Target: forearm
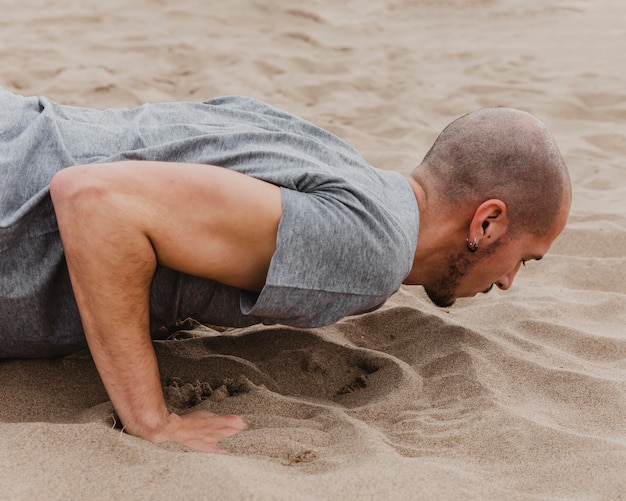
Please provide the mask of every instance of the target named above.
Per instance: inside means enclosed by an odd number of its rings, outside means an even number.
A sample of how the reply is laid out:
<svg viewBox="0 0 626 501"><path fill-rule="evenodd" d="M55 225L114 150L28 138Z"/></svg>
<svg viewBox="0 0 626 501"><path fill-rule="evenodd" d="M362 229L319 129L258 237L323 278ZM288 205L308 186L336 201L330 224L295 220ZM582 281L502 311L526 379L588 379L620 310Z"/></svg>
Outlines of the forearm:
<svg viewBox="0 0 626 501"><path fill-rule="evenodd" d="M118 325L105 326L106 332L90 328L85 329L88 344L100 376L126 432L154 441L159 441L159 434L167 424L169 418L162 392L157 362L150 338L146 333L145 328L137 328L128 318L120 318Z"/></svg>
<svg viewBox="0 0 626 501"><path fill-rule="evenodd" d="M88 344L105 387L124 426L130 433L149 438L163 426L168 417L161 387L157 364L149 333L149 287L156 264L155 254L149 240L133 218L129 218L124 212L133 209L116 200L110 200L115 196L100 189L97 185L88 190L78 191L67 185L52 185L51 190L72 284Z"/></svg>

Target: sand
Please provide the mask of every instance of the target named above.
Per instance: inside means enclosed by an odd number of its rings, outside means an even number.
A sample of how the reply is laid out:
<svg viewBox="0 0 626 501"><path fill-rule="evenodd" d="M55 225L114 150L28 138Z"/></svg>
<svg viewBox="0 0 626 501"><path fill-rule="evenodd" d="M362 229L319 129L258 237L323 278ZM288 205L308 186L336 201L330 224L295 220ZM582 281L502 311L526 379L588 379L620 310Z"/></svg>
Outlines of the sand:
<svg viewBox="0 0 626 501"><path fill-rule="evenodd" d="M59 102L103 108L171 100L202 100L224 94L247 94L283 107L342 136L375 165L408 174L421 159L441 128L457 116L482 106L512 106L534 113L552 129L571 171L575 195L569 224L544 261L528 263L511 290L460 301L449 310L433 307L418 288L402 288L382 310L326 328L308 331L277 327L221 332L190 325L181 338L156 345L169 404L178 409L196 407L243 415L251 429L222 442L231 455L198 454L170 444L156 446L123 433L112 423L112 409L88 353L57 360L1 362L0 372L0 499L361 499L626 499L626 106L625 5L619 0L387 0L308 1L232 0L225 2L145 0L2 0L0 20L0 85L23 95L45 95Z"/></svg>

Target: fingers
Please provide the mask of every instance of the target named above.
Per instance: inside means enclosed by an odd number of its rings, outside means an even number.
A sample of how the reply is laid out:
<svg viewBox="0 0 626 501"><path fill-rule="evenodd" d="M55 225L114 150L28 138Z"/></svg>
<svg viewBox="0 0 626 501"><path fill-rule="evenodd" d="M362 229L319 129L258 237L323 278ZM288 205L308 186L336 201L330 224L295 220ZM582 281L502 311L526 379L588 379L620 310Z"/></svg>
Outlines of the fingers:
<svg viewBox="0 0 626 501"><path fill-rule="evenodd" d="M179 443L198 451L218 453L226 453L227 451L219 447L217 442L245 430L249 427L240 417L233 415L218 416L206 411L194 411L181 415L171 414L169 422L165 430L160 434L158 442L171 441Z"/></svg>

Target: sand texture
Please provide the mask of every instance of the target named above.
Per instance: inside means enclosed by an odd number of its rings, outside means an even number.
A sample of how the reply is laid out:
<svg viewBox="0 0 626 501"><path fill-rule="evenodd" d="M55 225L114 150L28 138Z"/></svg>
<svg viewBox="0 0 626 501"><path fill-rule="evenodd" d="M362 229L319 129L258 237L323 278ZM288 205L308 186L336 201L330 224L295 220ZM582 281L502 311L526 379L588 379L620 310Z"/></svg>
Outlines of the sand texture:
<svg viewBox="0 0 626 501"><path fill-rule="evenodd" d="M0 86L25 95L44 95L63 103L104 108L172 100L202 100L225 94L245 94L271 102L336 133L356 147L372 164L407 174L417 165L438 133L451 119L482 106L510 106L527 110L542 119L553 132L571 171L575 195L568 226L543 261L528 263L511 290L465 300L446 310L431 305L419 288L404 288L377 312L314 331L272 327L219 332L189 323L176 339L156 344L168 402L174 409L200 408L243 415L251 429L224 441L231 455L203 455L169 444L156 446L125 434L113 425L113 410L88 353L57 360L0 362L0 500L70 499L260 499L468 499L505 500L626 499L626 24L626 4L618 0L367 0L323 1L231 0L225 3L194 0L0 0Z"/></svg>

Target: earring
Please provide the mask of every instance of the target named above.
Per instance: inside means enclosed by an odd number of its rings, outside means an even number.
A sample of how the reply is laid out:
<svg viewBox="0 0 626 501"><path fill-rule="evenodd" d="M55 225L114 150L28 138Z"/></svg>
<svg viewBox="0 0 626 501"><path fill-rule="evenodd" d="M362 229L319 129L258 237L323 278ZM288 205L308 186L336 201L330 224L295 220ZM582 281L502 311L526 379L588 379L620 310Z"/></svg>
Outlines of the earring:
<svg viewBox="0 0 626 501"><path fill-rule="evenodd" d="M466 239L467 248L471 253L476 252L476 251L478 248L478 244L476 236L474 236L473 241L471 244L468 237L468 239Z"/></svg>

